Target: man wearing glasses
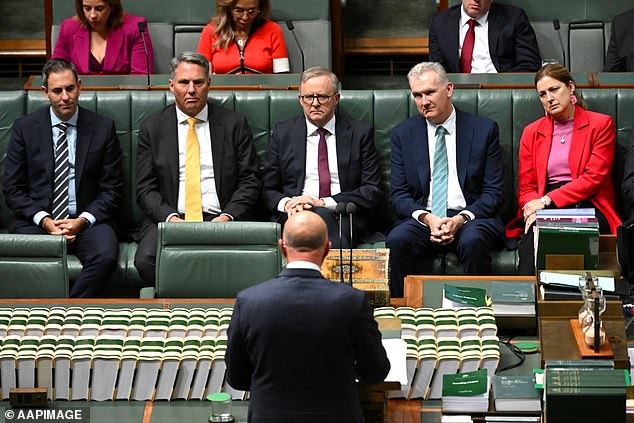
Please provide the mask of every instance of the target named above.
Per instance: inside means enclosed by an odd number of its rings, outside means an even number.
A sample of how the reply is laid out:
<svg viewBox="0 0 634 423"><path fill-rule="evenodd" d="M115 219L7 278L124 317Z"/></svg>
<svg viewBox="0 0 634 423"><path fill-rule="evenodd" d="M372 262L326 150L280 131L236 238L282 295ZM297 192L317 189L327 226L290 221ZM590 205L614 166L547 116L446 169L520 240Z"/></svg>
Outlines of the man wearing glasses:
<svg viewBox="0 0 634 423"><path fill-rule="evenodd" d="M304 209L309 209L319 214L327 223L329 236L334 248L354 247L361 242L374 242L370 211L379 204L381 197L379 166L373 139L373 131L370 125L360 121L353 120L335 111L340 99L338 88L339 83L336 75L322 67L314 67L303 72L298 96L305 115L275 124L265 163L263 196L267 207L278 216L278 221L283 224L287 218ZM339 227L336 210L340 210L350 203L357 205L353 219L352 238L350 234L349 219L342 219L343 226L341 244L339 240Z"/></svg>

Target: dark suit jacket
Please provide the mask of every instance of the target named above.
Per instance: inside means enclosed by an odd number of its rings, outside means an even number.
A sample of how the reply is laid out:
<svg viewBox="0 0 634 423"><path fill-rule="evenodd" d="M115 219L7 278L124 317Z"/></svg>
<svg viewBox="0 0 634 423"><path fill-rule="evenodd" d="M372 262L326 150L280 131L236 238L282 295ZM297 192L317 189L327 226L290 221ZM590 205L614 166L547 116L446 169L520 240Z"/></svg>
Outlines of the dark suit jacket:
<svg viewBox="0 0 634 423"><path fill-rule="evenodd" d="M518 7L494 2L489 9L488 26L489 49L492 61L498 72L535 72L541 67L541 59L535 33L524 10ZM454 73L460 72L460 62L458 53L460 43L459 38L460 10L461 4L450 8L445 12L433 17L429 27L429 60L441 63L445 68L447 72Z"/></svg>
<svg viewBox="0 0 634 423"><path fill-rule="evenodd" d="M54 185L54 157L50 111L50 107L45 107L35 112L21 117L14 123L7 152L3 189L7 205L12 209L17 219L31 223L34 216L38 211L51 211ZM77 137L75 167L77 214L85 211L91 213L99 223L111 219L118 204L122 188L121 163L121 151L114 124L112 120L80 107L77 124Z"/></svg>
<svg viewBox="0 0 634 423"><path fill-rule="evenodd" d="M606 56L606 61L604 67L605 71L618 72L634 72L634 32L632 28L634 25L634 9L614 17L611 29L611 35Z"/></svg>
<svg viewBox="0 0 634 423"><path fill-rule="evenodd" d="M630 136L629 144L626 159L624 173L624 180L622 186L623 194L625 202L625 209L629 211L629 219L634 218L634 127Z"/></svg>
<svg viewBox="0 0 634 423"><path fill-rule="evenodd" d="M251 132L245 117L241 114L209 103L209 118L212 146L212 153L216 188L222 212L229 214L236 220L243 220L249 215L260 195L261 182L257 170L255 149ZM145 224L153 224L164 221L171 213L178 213L178 182L179 172L176 106L173 104L149 117L140 125L137 158L137 203L147 216Z"/></svg>
<svg viewBox="0 0 634 423"><path fill-rule="evenodd" d="M487 118L460 111L456 107L456 157L459 183L466 201L466 210L473 212L477 219L495 217L503 202L503 174L499 141L499 132L497 123ZM418 115L407 120L393 129L391 136L391 152L392 156L391 175L391 204L399 220L411 217L412 213L425 207L428 201L431 176L429 158L426 120Z"/></svg>
<svg viewBox="0 0 634 423"><path fill-rule="evenodd" d="M318 271L305 269L285 269L278 277L240 292L237 299L228 333L228 345L225 358L227 366L227 380L232 387L250 391L249 423L316 422L364 422L354 379L371 384L383 381L389 371L390 365L381 343L381 336L365 293L345 285L332 282L324 278Z"/></svg>
<svg viewBox="0 0 634 423"><path fill-rule="evenodd" d="M341 192L332 197L337 202L354 202L360 210L355 216L356 227L364 229L366 233L370 233L370 211L377 206L381 198L380 175L372 128L368 124L337 114L335 126L337 149L337 161ZM307 129L304 114L276 124L273 130L266 161L263 179L264 183L263 194L266 206L274 213L278 215L277 206L281 198L297 196L302 194L305 177Z"/></svg>

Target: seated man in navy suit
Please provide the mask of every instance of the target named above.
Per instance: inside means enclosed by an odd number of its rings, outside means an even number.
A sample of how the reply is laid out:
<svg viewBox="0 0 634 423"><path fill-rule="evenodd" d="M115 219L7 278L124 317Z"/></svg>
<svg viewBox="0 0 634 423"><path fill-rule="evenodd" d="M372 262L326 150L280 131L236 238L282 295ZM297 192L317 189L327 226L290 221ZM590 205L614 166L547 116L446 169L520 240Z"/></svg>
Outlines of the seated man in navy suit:
<svg viewBox="0 0 634 423"><path fill-rule="evenodd" d="M122 188L121 163L121 151L114 123L111 119L101 116L78 105L81 84L74 65L62 59L52 59L44 65L41 90L51 105L20 118L14 123L7 152L3 188L6 202L16 217L9 229L11 233L65 235L70 251L75 254L82 264L82 271L70 290L70 297L92 297L104 288L116 266L118 254L118 242L113 227L113 214L118 204Z"/></svg>
<svg viewBox="0 0 634 423"><path fill-rule="evenodd" d="M432 18L429 27L429 60L441 63L449 73L458 73L535 72L541 67L541 60L535 33L524 10L516 6L495 3L491 0L462 0L462 4L451 7L446 11Z"/></svg>
<svg viewBox="0 0 634 423"><path fill-rule="evenodd" d="M604 70L608 72L634 72L634 8L616 16L612 19L611 34L606 55L606 60L604 66Z"/></svg>
<svg viewBox="0 0 634 423"><path fill-rule="evenodd" d="M380 175L372 128L366 123L352 119L334 111L339 103L338 80L333 73L321 66L307 69L302 75L299 96L299 101L303 109L303 115L275 124L265 163L263 197L268 208L278 217L278 221L283 224L287 217L299 211L309 208L319 214L327 223L330 239L335 248L356 246L361 242L373 242L377 240L372 226L371 211L378 205L381 198ZM349 219L344 217L341 222L343 226L341 244L339 243L337 205L354 203L357 209L352 220L353 224L352 239L350 239Z"/></svg>
<svg viewBox="0 0 634 423"><path fill-rule="evenodd" d="M233 388L250 391L250 397L248 421L254 423L323 423L360 423L364 422L355 379L367 384L381 383L389 373L390 365L381 341L381 336L365 293L349 286L325 279L320 272L320 267L329 250L326 223L315 213L304 211L293 214L287 221L279 244L288 264L278 277L242 291L238 295L228 333L228 343L225 359L227 367L227 380Z"/></svg>
<svg viewBox="0 0 634 423"><path fill-rule="evenodd" d="M420 115L412 117L395 127L391 134L391 204L398 221L388 234L386 243L390 250L391 269L390 282L392 296L403 297L403 276L429 273L421 264L421 258L454 250L462 264L465 274L486 275L491 273L490 250L502 245L504 226L496 214L503 202L503 175L497 123L489 119L461 111L452 105L453 84L449 82L442 66L438 63L422 62L413 67L408 75L411 92Z"/></svg>

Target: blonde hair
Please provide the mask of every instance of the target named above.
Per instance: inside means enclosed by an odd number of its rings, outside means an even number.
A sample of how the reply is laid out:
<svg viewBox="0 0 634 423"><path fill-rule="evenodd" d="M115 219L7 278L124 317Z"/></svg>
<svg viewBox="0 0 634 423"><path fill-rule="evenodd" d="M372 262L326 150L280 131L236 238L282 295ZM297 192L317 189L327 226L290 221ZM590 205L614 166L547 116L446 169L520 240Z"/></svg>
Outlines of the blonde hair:
<svg viewBox="0 0 634 423"><path fill-rule="evenodd" d="M212 47L225 49L229 46L235 35L234 30L234 22L231 8L232 9L234 7L238 0L216 0L216 15L209 20L214 25L215 29L213 35L217 36L217 39ZM258 5L259 13L253 22L253 25L258 25L257 22L270 18L270 0L259 0Z"/></svg>

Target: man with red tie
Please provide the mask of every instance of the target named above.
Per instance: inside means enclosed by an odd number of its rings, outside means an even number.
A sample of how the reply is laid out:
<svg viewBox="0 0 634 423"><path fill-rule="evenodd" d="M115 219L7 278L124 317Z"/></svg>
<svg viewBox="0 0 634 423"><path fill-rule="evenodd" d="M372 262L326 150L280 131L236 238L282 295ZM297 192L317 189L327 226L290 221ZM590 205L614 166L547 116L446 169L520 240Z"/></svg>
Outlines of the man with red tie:
<svg viewBox="0 0 634 423"><path fill-rule="evenodd" d="M350 240L349 219L343 218L341 247L356 246L361 241L370 242L375 240L371 222L371 210L377 206L381 198L380 175L371 125L351 119L335 111L340 99L338 89L339 81L333 73L321 67L307 69L302 75L298 99L303 109L304 114L275 125L266 158L263 179L263 195L266 206L278 217L278 221L283 224L288 217L304 209L309 209L319 214L327 223L329 236L334 248L339 248L339 228L336 210L338 204L355 204L357 210L353 217L353 234Z"/></svg>
<svg viewBox="0 0 634 423"><path fill-rule="evenodd" d="M432 18L429 28L429 61L442 63L447 72L459 73L535 72L541 67L541 60L535 33L524 10L516 6L495 3L491 0L462 0L462 4L450 8L446 11Z"/></svg>

